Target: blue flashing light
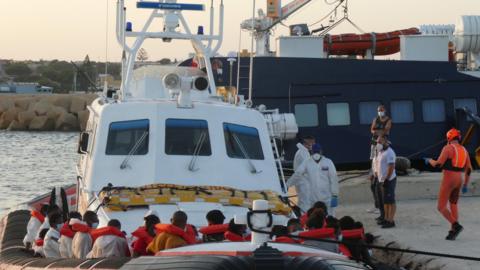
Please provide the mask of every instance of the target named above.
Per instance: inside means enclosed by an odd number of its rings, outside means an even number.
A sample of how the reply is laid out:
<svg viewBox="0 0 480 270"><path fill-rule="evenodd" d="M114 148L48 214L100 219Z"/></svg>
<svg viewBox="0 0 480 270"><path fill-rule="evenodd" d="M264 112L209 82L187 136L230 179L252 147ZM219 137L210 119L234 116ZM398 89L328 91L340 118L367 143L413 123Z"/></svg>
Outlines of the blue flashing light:
<svg viewBox="0 0 480 270"><path fill-rule="evenodd" d="M178 10L184 10L201 11L205 10L205 8L203 4L193 4L173 3L168 3L150 2L140 1L142 2L137 2L136 6L137 8L156 9Z"/></svg>
<svg viewBox="0 0 480 270"><path fill-rule="evenodd" d="M128 32L132 32L132 23L130 22L126 22L126 26L125 31Z"/></svg>
<svg viewBox="0 0 480 270"><path fill-rule="evenodd" d="M197 34L200 35L204 35L204 27L202 26L198 26Z"/></svg>

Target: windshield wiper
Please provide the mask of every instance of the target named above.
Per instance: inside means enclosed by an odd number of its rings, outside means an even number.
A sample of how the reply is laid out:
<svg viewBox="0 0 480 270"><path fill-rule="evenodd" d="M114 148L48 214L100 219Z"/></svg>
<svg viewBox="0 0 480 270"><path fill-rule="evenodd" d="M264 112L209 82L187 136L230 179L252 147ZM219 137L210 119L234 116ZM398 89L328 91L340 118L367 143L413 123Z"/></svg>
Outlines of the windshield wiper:
<svg viewBox="0 0 480 270"><path fill-rule="evenodd" d="M253 174L257 174L263 172L260 170L261 171L257 170L257 169L249 156L243 145L236 134L232 133L228 128L227 131L230 137L234 139L234 140L237 144L238 145L243 156L247 160L249 164L251 169L250 172Z"/></svg>
<svg viewBox="0 0 480 270"><path fill-rule="evenodd" d="M120 166L120 169L130 168L130 166L128 164L128 163L132 156L133 155L136 153L140 146L148 135L148 131L144 131L144 132L142 135L135 144L130 151L123 161Z"/></svg>
<svg viewBox="0 0 480 270"><path fill-rule="evenodd" d="M198 158L198 156L202 148L205 141L206 137L207 136L205 131L202 131L195 147L193 155L188 167L189 170L193 172L200 170L198 169L200 168L195 168L196 162Z"/></svg>

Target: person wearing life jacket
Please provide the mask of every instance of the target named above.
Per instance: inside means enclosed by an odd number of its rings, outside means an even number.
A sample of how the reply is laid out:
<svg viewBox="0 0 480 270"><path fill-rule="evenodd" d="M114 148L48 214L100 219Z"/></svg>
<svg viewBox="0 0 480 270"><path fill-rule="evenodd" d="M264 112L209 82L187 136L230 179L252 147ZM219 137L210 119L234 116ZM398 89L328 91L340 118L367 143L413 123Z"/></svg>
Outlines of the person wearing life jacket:
<svg viewBox="0 0 480 270"><path fill-rule="evenodd" d="M355 222L355 220L349 216L345 216L340 219L339 222L343 244L339 245L339 249L341 253L350 258L355 260L364 262L371 265L371 258L369 250L365 247L366 243L365 239L366 239L364 230L362 222Z"/></svg>
<svg viewBox="0 0 480 270"><path fill-rule="evenodd" d="M309 196L308 197L310 187L307 176L303 173L300 173L297 179L290 181L290 178L287 182L288 187L294 186L296 191L297 197L297 204L302 212L306 212L311 206L313 202L311 202ZM312 136L307 136L303 138L302 143L298 143L297 146L298 150L295 154L293 162L293 170L297 171L301 164L310 157L310 153L312 149L313 144L315 144L315 138Z"/></svg>
<svg viewBox="0 0 480 270"><path fill-rule="evenodd" d="M44 221L48 211L48 204L43 204L41 207L40 211L34 210L31 211L31 216L27 225L27 233L23 239L23 243L26 249L30 250L35 241L36 236L40 228Z"/></svg>
<svg viewBox="0 0 480 270"><path fill-rule="evenodd" d="M74 258L79 259L85 259L92 248L93 243L92 238L90 234L91 230L97 228L99 222L98 217L96 213L92 211L86 211L83 216L83 221L71 220L72 230L75 231L75 235L72 241L72 253Z"/></svg>
<svg viewBox="0 0 480 270"><path fill-rule="evenodd" d="M371 145L370 160L372 160L375 154L375 149L377 142L378 137L382 136L388 138L392 126L392 122L390 117L386 115L386 109L384 105L379 105L377 108L377 113L378 115L373 119L370 130L372 135L371 141Z"/></svg>
<svg viewBox="0 0 480 270"><path fill-rule="evenodd" d="M61 258L59 247L60 231L63 226L63 218L61 214L57 213L52 213L54 214L49 215L49 221L50 227L44 238L43 252L46 258Z"/></svg>
<svg viewBox="0 0 480 270"><path fill-rule="evenodd" d="M270 238L275 242L280 243L290 243L295 244L300 243L300 241L292 238L288 237L289 231L287 226L280 225L276 225L274 226L273 226L270 234Z"/></svg>
<svg viewBox="0 0 480 270"><path fill-rule="evenodd" d="M208 212L206 215L208 226L200 228L199 232L202 234L202 238L203 242L220 242L224 240L224 235L228 228L229 224L224 224L225 217L220 210L215 209Z"/></svg>
<svg viewBox="0 0 480 270"><path fill-rule="evenodd" d="M155 225L159 224L160 220L157 213L154 211L148 211L145 215L144 219L145 221L144 226L140 227L132 233L134 240L132 244L133 256L134 257L144 256L149 255L155 255L147 252L147 247L153 240L156 235Z"/></svg>
<svg viewBox="0 0 480 270"><path fill-rule="evenodd" d="M40 235L39 235L42 230L47 229L47 230L51 228L50 227L49 216L54 215L52 214L58 213L62 215L61 209L56 205L54 204L52 205L50 204L47 211L47 215L45 216L44 221L38 230L36 234L35 240L39 239Z"/></svg>
<svg viewBox="0 0 480 270"><path fill-rule="evenodd" d="M465 193L468 191L468 186L472 169L472 167L468 151L460 144L461 134L459 130L452 128L447 132L446 136L448 143L443 148L440 155L437 160L431 159L426 159L426 163L434 167L442 167L443 176L438 198L437 209L448 221L451 225L451 227L445 240L455 240L463 229L463 226L458 223L458 203L460 192ZM450 210L447 206L449 202Z"/></svg>
<svg viewBox="0 0 480 270"><path fill-rule="evenodd" d="M228 230L224 233L224 236L226 241L235 242L240 242L247 241L247 237L243 236L246 234L246 229L247 229L246 225L240 224L235 224L233 217L229 222Z"/></svg>
<svg viewBox="0 0 480 270"><path fill-rule="evenodd" d="M154 254L162 250L174 248L192 244L196 244L195 234L192 227L187 224L187 220L188 218L185 212L181 211L176 211L173 215L171 219L171 224L157 224L156 226L157 234L153 241L147 246L147 252Z"/></svg>
<svg viewBox="0 0 480 270"><path fill-rule="evenodd" d="M75 234L75 233L72 229L72 225L69 224L72 219L81 220L82 217L80 213L75 211L73 211L68 214L68 220L65 222L60 230L59 248L60 254L62 258L73 258L72 249L72 241Z"/></svg>
<svg viewBox="0 0 480 270"><path fill-rule="evenodd" d="M306 223L310 214L317 209L321 209L324 213L328 213L328 209L326 204L325 203L321 201L316 201L310 209L300 217L300 221L303 228L306 228Z"/></svg>
<svg viewBox="0 0 480 270"><path fill-rule="evenodd" d="M127 241L125 235L121 230L121 225L120 221L116 219L111 219L108 223L106 227L101 228L92 230L91 233L93 244L92 249L87 256L87 258L99 258L122 257L130 257L130 252Z"/></svg>
<svg viewBox="0 0 480 270"><path fill-rule="evenodd" d="M303 195L309 203L309 207L317 201L323 201L327 206L328 211L327 215L335 216L335 209L338 204L338 195L339 191L338 184L338 179L335 166L331 160L322 155L322 147L318 144L314 144L312 147L312 156L303 162L288 181L294 183L299 181L303 181L305 175L309 185L309 189L307 193Z"/></svg>
<svg viewBox="0 0 480 270"><path fill-rule="evenodd" d="M335 228L325 228L325 214L322 209L318 209L314 211L309 217L306 225L307 227L307 231L299 233L299 236L320 239L325 239L336 240ZM325 250L333 252L338 252L338 244L318 241L312 240L304 240L302 244L313 246Z"/></svg>

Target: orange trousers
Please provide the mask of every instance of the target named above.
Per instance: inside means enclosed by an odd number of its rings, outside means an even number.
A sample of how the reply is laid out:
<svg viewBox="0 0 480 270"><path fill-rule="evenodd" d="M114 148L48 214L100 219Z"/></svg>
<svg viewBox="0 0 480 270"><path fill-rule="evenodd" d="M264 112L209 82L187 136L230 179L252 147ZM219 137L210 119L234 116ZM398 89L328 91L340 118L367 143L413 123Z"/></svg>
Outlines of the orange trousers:
<svg viewBox="0 0 480 270"><path fill-rule="evenodd" d="M437 208L440 213L452 224L458 221L458 201L462 184L462 178L463 172L457 172L444 170L443 173L443 177L439 193L438 200ZM448 209L447 204L450 203L450 207Z"/></svg>

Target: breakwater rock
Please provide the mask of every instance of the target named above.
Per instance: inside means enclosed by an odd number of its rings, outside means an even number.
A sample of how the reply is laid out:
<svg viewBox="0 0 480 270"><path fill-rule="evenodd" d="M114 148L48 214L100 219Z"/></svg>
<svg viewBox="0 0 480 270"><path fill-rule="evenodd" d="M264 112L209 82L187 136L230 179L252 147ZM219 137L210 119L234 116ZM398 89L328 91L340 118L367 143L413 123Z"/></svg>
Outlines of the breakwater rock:
<svg viewBox="0 0 480 270"><path fill-rule="evenodd" d="M98 96L94 94L64 94L42 95L36 95L2 94L0 97L0 130L31 131L80 131L85 129L89 113L87 106Z"/></svg>

